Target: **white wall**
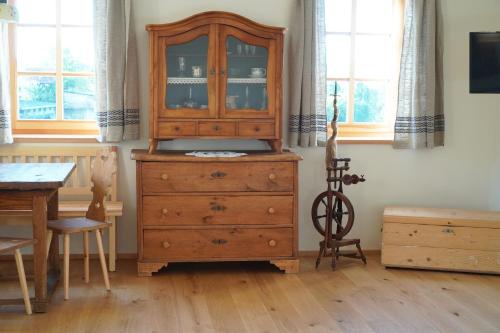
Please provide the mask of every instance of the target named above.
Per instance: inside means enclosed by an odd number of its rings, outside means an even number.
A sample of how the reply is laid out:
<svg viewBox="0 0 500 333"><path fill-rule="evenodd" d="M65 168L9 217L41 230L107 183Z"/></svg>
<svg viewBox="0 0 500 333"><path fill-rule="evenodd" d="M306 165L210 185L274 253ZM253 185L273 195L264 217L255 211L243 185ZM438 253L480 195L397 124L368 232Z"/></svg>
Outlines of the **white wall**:
<svg viewBox="0 0 500 333"><path fill-rule="evenodd" d="M469 95L468 90L468 31L500 31L498 16L500 12L500 0L443 0L445 55L444 65L446 128L446 147L432 150L411 151L395 150L389 145L339 145L340 155L352 157L352 172L365 174L368 181L345 190L356 207L356 219L352 234L361 238L363 246L368 249L380 248L381 215L384 206L393 204L420 205L439 207L456 207L476 209L500 209L500 104L500 95ZM131 148L143 148L147 147L148 91L147 36L144 28L145 24L171 22L202 11L215 10L231 11L265 24L288 27L293 23L291 19L293 0L202 0L134 0L139 53L143 140L121 144L119 185L121 198L125 205L125 215L119 220L118 249L119 253L131 253L136 251L136 223L135 164L129 158ZM315 250L319 239L310 222L310 209L313 198L325 188L323 165L324 151L321 147L295 150L305 157L300 166L300 250ZM214 143L185 141L163 145L166 147L194 149L209 148L262 148L262 143L234 141Z"/></svg>

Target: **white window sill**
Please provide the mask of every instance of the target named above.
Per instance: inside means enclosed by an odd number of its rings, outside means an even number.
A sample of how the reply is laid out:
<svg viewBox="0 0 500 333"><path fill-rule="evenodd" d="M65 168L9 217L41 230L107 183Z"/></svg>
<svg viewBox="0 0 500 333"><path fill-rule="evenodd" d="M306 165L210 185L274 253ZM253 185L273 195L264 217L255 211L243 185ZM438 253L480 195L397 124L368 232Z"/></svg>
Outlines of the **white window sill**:
<svg viewBox="0 0 500 333"><path fill-rule="evenodd" d="M14 134L14 142L17 143L99 143L96 135L77 135L55 134Z"/></svg>

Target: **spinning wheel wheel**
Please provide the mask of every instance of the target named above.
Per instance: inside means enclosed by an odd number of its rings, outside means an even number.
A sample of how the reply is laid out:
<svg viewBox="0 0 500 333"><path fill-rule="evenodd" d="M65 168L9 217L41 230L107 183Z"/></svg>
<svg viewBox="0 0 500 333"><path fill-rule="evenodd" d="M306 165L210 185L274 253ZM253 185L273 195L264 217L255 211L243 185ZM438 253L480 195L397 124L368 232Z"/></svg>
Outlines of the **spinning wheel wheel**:
<svg viewBox="0 0 500 333"><path fill-rule="evenodd" d="M333 196L330 205L334 224L332 222L332 229L336 226L336 230L331 230L333 239L341 239L349 233L353 225L354 219L354 209L349 199L344 194L337 191L332 191ZM312 206L311 213L312 221L315 228L320 234L324 236L327 223L327 218L329 204L328 201L328 190L318 195L314 201Z"/></svg>

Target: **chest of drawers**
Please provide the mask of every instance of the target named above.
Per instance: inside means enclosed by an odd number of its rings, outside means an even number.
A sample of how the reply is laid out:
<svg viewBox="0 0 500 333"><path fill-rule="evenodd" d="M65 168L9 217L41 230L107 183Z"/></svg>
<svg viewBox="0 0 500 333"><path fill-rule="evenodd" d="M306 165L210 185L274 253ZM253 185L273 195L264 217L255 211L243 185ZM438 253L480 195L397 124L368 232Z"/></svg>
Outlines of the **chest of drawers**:
<svg viewBox="0 0 500 333"><path fill-rule="evenodd" d="M288 273L298 272L298 233L297 218L298 162L302 157L290 152L278 153L251 153L245 156L233 158L202 158L169 152L149 154L144 150L132 150L132 156L137 165L138 275L149 276L171 262L202 261L269 261Z"/></svg>

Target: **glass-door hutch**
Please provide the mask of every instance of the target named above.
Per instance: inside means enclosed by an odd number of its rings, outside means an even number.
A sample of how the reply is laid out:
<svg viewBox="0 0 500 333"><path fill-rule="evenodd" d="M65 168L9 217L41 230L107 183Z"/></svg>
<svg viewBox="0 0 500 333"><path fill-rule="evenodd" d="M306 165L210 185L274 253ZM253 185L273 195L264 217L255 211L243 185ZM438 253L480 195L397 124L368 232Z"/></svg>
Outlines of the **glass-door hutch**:
<svg viewBox="0 0 500 333"><path fill-rule="evenodd" d="M281 151L282 64L283 58L283 37L284 29L262 25L237 15L223 12L206 12L175 23L148 26L150 45L150 153L156 152L158 141L180 138L251 138L267 140L274 151Z"/></svg>

